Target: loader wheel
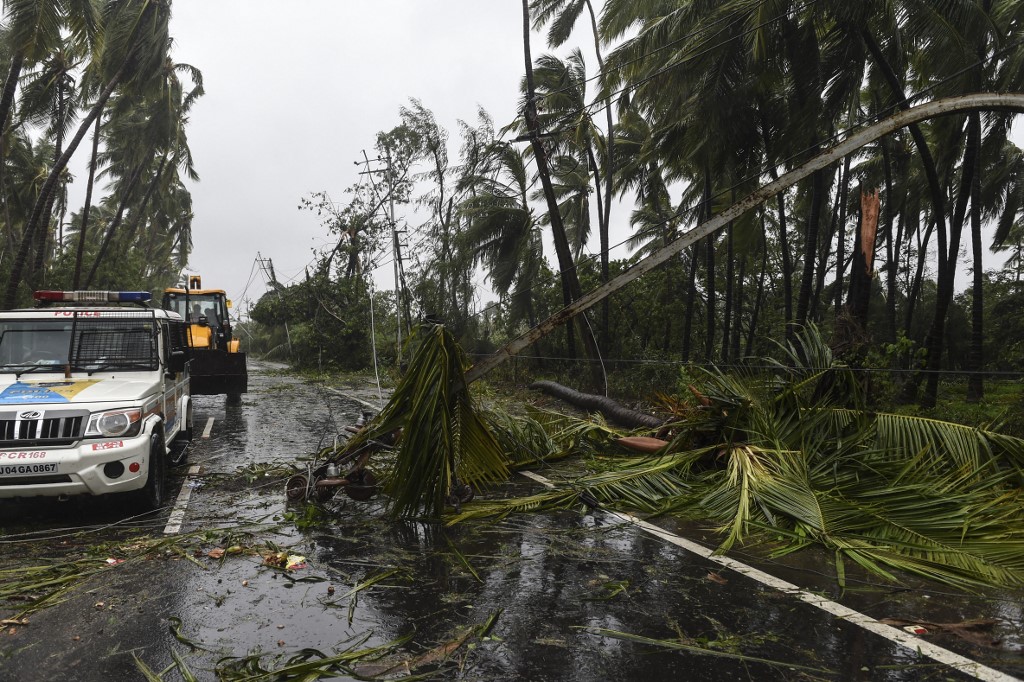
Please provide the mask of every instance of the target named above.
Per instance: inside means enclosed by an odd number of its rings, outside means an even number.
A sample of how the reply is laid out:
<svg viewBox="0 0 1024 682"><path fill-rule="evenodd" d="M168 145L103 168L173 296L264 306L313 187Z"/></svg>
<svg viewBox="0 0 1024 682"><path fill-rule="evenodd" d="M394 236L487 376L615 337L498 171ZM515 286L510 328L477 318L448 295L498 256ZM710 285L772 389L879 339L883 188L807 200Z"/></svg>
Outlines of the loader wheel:
<svg viewBox="0 0 1024 682"><path fill-rule="evenodd" d="M242 401L241 393L235 392L229 392L226 396L226 405L240 405Z"/></svg>

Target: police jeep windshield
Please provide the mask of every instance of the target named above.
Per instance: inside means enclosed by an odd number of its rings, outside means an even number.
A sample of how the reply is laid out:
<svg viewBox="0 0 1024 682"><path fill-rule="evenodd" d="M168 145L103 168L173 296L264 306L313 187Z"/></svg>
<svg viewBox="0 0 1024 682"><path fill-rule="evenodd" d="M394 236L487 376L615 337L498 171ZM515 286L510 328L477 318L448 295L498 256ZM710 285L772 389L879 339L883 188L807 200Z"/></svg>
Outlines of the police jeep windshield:
<svg viewBox="0 0 1024 682"><path fill-rule="evenodd" d="M135 313L131 314L90 311L55 311L52 317L0 318L0 373L14 373L57 372L66 370L91 373L110 369L123 370L152 371L159 368L154 318L152 313Z"/></svg>

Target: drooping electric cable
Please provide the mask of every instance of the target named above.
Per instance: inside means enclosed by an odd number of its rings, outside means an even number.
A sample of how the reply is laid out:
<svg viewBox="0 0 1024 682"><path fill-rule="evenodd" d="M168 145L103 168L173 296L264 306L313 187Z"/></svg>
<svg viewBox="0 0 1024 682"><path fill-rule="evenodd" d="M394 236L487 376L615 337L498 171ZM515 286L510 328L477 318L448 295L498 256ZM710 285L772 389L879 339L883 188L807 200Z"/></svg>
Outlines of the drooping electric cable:
<svg viewBox="0 0 1024 682"><path fill-rule="evenodd" d="M383 410L384 403L379 374L376 344L375 339L375 331L374 304L373 300L374 296L373 281L372 277L368 278L369 288L370 318L371 343L374 369L380 407Z"/></svg>

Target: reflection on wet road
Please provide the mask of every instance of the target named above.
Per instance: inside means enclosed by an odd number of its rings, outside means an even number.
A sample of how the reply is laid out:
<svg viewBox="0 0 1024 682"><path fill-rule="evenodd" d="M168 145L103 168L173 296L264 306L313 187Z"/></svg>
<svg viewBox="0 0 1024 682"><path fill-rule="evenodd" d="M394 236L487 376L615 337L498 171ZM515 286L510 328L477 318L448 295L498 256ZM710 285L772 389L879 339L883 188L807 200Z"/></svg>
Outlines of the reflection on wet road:
<svg viewBox="0 0 1024 682"><path fill-rule="evenodd" d="M330 441L364 409L358 402L295 377L255 367L241 406L208 396L196 398L196 425L215 420L208 439L197 439L188 461L202 472L186 480L183 466L170 484L175 493L185 485L189 498L178 535L162 536L171 509L153 517L129 518L115 500L25 504L1 510L0 578L23 581L29 600L0 597L0 618L12 618L50 588L31 583L66 579L69 589L0 634L0 679L142 679L141 665L177 680L185 667L198 679L245 679L244 669L278 669L307 648L328 656L355 647L363 649L410 638L376 667L362 667L363 674L403 665L442 679L605 680L789 680L794 679L893 680L972 679L611 517L586 510L513 516L496 523L468 523L453 527L393 522L383 516L379 501L358 502L339 497L323 507L286 505L283 482L302 458ZM916 617L940 623L997 614L1003 622L998 648L948 635L933 636L935 642L1009 674L1023 675L1020 599L1000 594L972 600L921 590L910 593L852 579L843 602L874 617ZM798 563L790 563L783 578L837 597L834 582ZM266 565L277 556L304 560L288 571ZM377 401L369 386L348 386L342 392ZM496 615L493 628L478 638L465 635ZM508 486L521 493L538 485L522 479ZM700 540L691 527L672 529Z"/></svg>

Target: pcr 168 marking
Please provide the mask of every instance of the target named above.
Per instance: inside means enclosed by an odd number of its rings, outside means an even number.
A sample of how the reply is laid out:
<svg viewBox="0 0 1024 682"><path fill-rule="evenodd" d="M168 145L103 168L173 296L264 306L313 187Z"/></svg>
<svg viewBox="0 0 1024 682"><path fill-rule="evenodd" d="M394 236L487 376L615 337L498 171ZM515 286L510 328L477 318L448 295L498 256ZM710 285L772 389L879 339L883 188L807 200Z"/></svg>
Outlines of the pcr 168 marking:
<svg viewBox="0 0 1024 682"><path fill-rule="evenodd" d="M47 451L24 451L22 452L0 452L0 460L31 459L44 459L47 455Z"/></svg>

